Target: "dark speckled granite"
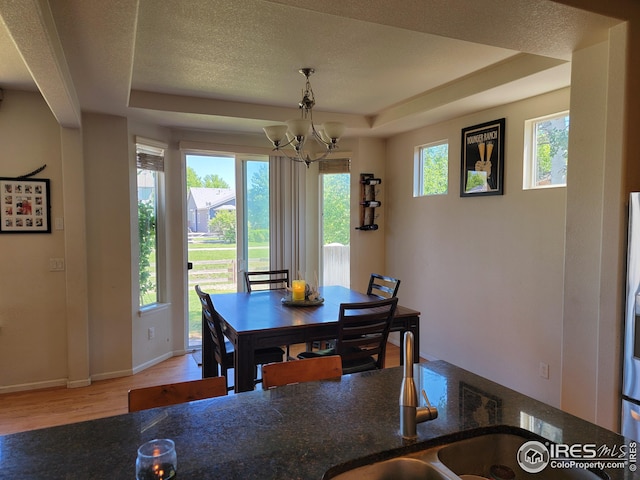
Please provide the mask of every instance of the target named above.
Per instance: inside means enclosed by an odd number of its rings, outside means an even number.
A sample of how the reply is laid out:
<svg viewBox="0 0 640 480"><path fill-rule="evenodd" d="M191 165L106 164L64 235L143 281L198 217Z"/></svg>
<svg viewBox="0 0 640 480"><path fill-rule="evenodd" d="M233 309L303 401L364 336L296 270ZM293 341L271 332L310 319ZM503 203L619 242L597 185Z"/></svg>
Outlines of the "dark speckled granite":
<svg viewBox="0 0 640 480"><path fill-rule="evenodd" d="M396 368L347 376L337 380L288 386L268 391L257 391L124 415L110 418L0 437L0 478L23 479L133 479L137 446L154 438L172 438L176 443L179 479L321 479L328 468L370 455L372 460L385 458L384 452L392 449L415 450L444 435L462 436L470 429L495 425L521 426L526 418L529 430L565 443L625 444L625 438L443 362L430 362L416 366L416 384L425 388L433 404L438 406L439 416L436 420L418 425L418 444L406 445L399 435L399 396L403 369ZM628 470L610 470L609 474L613 480L633 478ZM474 410L471 406L479 393L491 408Z"/></svg>

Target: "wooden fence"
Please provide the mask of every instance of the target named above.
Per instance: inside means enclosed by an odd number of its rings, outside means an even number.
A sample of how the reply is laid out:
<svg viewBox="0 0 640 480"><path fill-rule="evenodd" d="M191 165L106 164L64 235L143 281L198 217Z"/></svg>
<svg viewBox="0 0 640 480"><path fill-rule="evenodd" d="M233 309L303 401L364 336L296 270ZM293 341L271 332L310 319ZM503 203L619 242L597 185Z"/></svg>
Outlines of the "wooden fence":
<svg viewBox="0 0 640 480"><path fill-rule="evenodd" d="M189 290L193 290L194 286L198 284L205 290L228 291L236 291L237 279L237 261L234 259L226 260L204 260L192 262L193 266L192 270L188 273Z"/></svg>
<svg viewBox="0 0 640 480"><path fill-rule="evenodd" d="M189 281L189 288L191 291L196 284L200 284L202 288L217 291L236 291L238 269L236 259L226 260L204 260L192 262L193 268L188 275ZM325 285L333 285L350 286L350 246L338 244L328 244L323 247L323 272ZM268 269L268 259L251 259L252 269ZM312 280L311 276L306 280Z"/></svg>
<svg viewBox="0 0 640 480"><path fill-rule="evenodd" d="M350 288L350 245L335 244L328 244L323 246L323 281L324 285L338 285Z"/></svg>

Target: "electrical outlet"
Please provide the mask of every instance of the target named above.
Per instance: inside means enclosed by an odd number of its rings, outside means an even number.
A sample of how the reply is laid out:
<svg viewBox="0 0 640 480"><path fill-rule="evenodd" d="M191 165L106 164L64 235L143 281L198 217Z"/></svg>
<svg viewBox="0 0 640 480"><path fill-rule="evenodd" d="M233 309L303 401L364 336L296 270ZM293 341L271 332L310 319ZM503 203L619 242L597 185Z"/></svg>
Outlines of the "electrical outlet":
<svg viewBox="0 0 640 480"><path fill-rule="evenodd" d="M549 379L549 365L543 362L540 362L539 367L539 375L540 377L545 379Z"/></svg>
<svg viewBox="0 0 640 480"><path fill-rule="evenodd" d="M155 336L155 329L154 327L150 327L149 329L148 327L148 339L150 340L154 338Z"/></svg>
<svg viewBox="0 0 640 480"><path fill-rule="evenodd" d="M65 258L50 258L49 261L49 271L63 271L65 270L64 259Z"/></svg>

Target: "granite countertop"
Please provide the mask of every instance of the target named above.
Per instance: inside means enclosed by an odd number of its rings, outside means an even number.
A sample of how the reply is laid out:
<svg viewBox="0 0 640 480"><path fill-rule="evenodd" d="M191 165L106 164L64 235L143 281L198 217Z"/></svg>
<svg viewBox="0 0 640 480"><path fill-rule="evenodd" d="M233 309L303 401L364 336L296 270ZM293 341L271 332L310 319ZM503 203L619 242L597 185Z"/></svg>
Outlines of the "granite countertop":
<svg viewBox="0 0 640 480"><path fill-rule="evenodd" d="M554 441L569 444L585 442L610 446L628 443L623 437L444 362L439 361L415 365L415 378L418 389L425 388L431 402L440 411L437 419L418 425L418 443L404 443L399 433L399 395L403 372L401 367L344 376L336 380L287 386L267 391L256 391L51 428L0 437L0 477L19 479L134 479L137 446L153 438L170 438L175 441L178 458L178 479L321 479L329 468L361 457L384 458L384 452L394 449L418 449L444 435L462 436L470 429L503 425L524 428ZM628 469L606 470L612 480L632 478Z"/></svg>

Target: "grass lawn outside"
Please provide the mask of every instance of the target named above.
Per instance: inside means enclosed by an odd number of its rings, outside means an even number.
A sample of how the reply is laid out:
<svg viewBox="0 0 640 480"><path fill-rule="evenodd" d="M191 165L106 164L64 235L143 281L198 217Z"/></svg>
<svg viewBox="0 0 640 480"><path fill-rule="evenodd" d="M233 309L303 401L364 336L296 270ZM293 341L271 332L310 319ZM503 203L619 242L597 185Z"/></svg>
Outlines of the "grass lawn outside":
<svg viewBox="0 0 640 480"><path fill-rule="evenodd" d="M236 258L236 244L214 243L209 240L201 241L194 239L188 246L188 261L193 263L193 268L188 272L189 342L190 346L200 345L202 340L201 335L201 306L194 287L199 284L203 291L213 294L220 293L231 293L237 291L237 276L238 272ZM249 269L254 270L267 270L269 265L269 243L249 243Z"/></svg>

